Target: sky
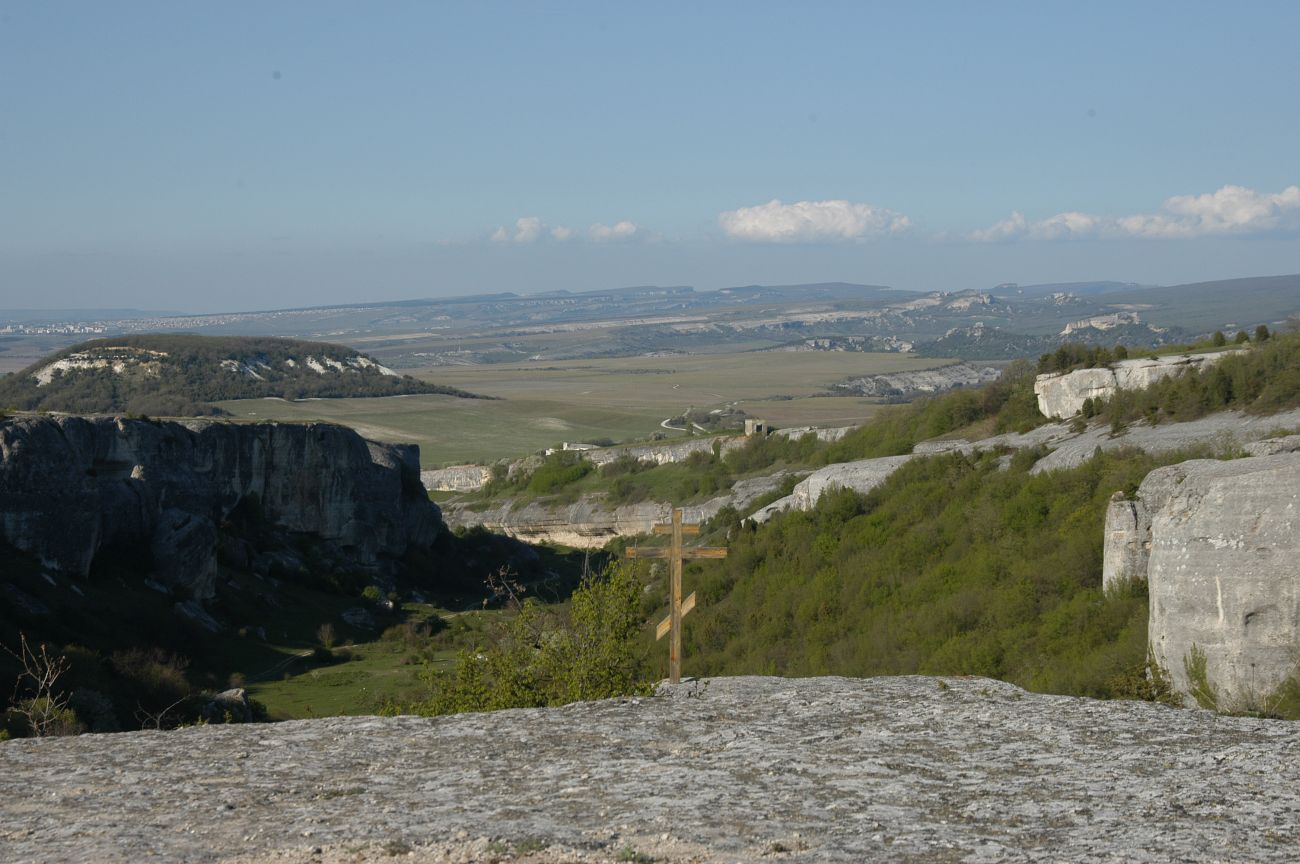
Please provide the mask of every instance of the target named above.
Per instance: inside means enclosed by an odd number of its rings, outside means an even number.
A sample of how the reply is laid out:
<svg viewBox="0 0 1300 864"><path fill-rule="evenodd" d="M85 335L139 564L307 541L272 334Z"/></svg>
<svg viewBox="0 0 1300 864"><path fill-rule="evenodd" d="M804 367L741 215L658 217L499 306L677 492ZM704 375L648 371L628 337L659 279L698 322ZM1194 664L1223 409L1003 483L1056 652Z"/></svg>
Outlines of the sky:
<svg viewBox="0 0 1300 864"><path fill-rule="evenodd" d="M999 283L1114 280L1161 284L1300 271L1300 3L606 2L79 2L0 0L0 309L96 307L221 311L513 291L588 290L646 284L722 286L843 280L921 290L983 288Z"/></svg>

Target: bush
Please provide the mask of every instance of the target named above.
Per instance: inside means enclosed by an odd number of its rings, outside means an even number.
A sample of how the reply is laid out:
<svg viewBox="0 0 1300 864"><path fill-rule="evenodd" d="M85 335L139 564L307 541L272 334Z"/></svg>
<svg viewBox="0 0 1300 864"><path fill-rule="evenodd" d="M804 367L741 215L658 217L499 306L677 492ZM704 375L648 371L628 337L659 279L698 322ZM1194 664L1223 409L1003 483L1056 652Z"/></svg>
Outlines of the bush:
<svg viewBox="0 0 1300 864"><path fill-rule="evenodd" d="M450 671L425 674L431 690L429 699L411 707L417 713L429 715L518 707L537 707L648 692L651 685L644 655L637 638L644 622L639 613L642 586L628 564L613 564L601 575L587 577L572 597L568 609L559 614L530 599L494 633L490 644L478 651L461 651Z"/></svg>
<svg viewBox="0 0 1300 864"><path fill-rule="evenodd" d="M557 452L548 457L542 465L536 469L528 480L527 490L535 494L548 494L581 479L594 469L591 463L571 453Z"/></svg>

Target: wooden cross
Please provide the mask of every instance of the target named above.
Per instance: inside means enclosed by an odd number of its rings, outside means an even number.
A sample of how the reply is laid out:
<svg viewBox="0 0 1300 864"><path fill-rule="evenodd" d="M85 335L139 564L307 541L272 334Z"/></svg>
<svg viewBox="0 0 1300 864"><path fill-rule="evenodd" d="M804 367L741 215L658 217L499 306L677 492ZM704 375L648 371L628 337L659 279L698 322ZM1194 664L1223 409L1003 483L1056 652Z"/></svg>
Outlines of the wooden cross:
<svg viewBox="0 0 1300 864"><path fill-rule="evenodd" d="M681 676L681 644L682 618L696 606L696 596L694 591L682 601L682 576L684 559L718 559L727 557L727 549L723 547L684 547L682 541L683 535L698 535L700 528L699 524L683 524L683 512L681 508L673 508L671 524L657 524L653 526L653 534L672 534L671 546L665 547L629 547L626 551L629 558L644 559L667 558L670 562L671 582L669 615L656 627L656 641L671 633L669 647L669 680L671 684L679 684Z"/></svg>

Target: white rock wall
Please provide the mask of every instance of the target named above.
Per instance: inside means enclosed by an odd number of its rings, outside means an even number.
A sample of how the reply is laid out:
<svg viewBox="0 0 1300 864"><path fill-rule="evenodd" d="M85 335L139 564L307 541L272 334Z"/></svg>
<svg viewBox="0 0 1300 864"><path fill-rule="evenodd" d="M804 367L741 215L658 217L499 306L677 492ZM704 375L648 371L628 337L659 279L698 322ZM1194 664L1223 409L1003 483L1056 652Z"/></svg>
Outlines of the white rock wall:
<svg viewBox="0 0 1300 864"><path fill-rule="evenodd" d="M482 488L491 480L491 470L488 466L468 464L464 465L449 466L441 469L426 470L421 472L421 481L427 490L437 491L473 492Z"/></svg>
<svg viewBox="0 0 1300 864"><path fill-rule="evenodd" d="M1217 693L1220 706L1233 709L1256 707L1300 666L1300 478L1300 454L1292 453L1226 461L1194 460L1155 470L1140 485L1136 502L1114 502L1108 517L1106 579L1112 584L1125 574L1140 579L1144 549L1142 520L1149 520L1149 549L1144 569L1150 593L1149 635L1152 657L1169 673L1175 690L1190 699L1194 684L1187 670L1194 648L1205 655L1207 679ZM1131 520L1120 505L1131 503L1136 507Z"/></svg>
<svg viewBox="0 0 1300 864"><path fill-rule="evenodd" d="M1068 418L1080 413L1085 399L1109 399L1117 390L1142 389L1164 378L1186 370L1197 370L1231 355L1237 351L1223 351L1212 353L1175 355L1120 361L1107 368L1083 369L1068 373L1055 373L1036 376L1035 389L1040 412L1048 418Z"/></svg>

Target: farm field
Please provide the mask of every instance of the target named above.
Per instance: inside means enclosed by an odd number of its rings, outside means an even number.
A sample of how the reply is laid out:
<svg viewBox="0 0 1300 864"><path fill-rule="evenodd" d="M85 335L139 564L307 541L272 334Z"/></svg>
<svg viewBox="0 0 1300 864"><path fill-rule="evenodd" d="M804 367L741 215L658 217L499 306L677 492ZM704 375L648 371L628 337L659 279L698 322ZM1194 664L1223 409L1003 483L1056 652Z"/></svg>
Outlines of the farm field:
<svg viewBox="0 0 1300 864"><path fill-rule="evenodd" d="M421 378L491 396L497 400L470 400L444 396L414 396L393 398L287 401L267 399L217 403L238 419L298 421L321 420L351 426L369 438L420 444L424 467L520 456L564 441L645 439L655 432L680 436L661 428L660 422L691 408L712 408L731 404L778 426L848 425L864 421L879 408L873 399L821 396L830 384L849 376L933 368L952 361L906 355L841 352L744 352L727 354L651 356L434 368L410 371Z"/></svg>

